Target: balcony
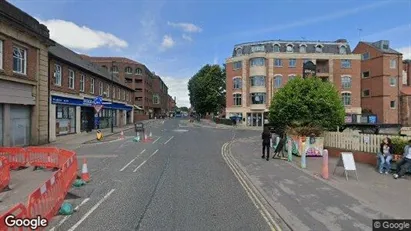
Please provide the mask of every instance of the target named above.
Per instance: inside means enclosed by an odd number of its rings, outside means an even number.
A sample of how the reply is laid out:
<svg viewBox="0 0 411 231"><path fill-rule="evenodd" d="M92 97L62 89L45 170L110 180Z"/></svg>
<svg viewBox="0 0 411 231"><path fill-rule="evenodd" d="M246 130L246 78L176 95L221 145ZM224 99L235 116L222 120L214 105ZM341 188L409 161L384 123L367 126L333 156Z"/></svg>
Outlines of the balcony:
<svg viewBox="0 0 411 231"><path fill-rule="evenodd" d="M263 104L250 104L250 109L253 110L265 110L267 107L265 103Z"/></svg>
<svg viewBox="0 0 411 231"><path fill-rule="evenodd" d="M327 60L316 60L316 75L319 77L328 77L329 75L329 61Z"/></svg>

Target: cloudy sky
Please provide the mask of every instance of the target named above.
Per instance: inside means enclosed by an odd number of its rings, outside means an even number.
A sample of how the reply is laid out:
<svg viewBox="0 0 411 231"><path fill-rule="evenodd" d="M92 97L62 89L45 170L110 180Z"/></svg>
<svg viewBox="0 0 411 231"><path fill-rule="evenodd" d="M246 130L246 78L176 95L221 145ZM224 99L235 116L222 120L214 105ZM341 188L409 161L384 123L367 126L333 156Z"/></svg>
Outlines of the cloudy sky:
<svg viewBox="0 0 411 231"><path fill-rule="evenodd" d="M124 56L143 63L162 77L168 86L170 94L177 97L177 106L189 106L187 86L188 79L192 76L205 64L222 64L230 55L235 44L252 41L276 39L335 40L341 38L347 38L353 48L359 40L374 41L383 39L390 40L392 47L402 52L406 58L411 58L411 0L331 0L190 0L21 0L9 1L48 26L53 39L79 53L100 56Z"/></svg>

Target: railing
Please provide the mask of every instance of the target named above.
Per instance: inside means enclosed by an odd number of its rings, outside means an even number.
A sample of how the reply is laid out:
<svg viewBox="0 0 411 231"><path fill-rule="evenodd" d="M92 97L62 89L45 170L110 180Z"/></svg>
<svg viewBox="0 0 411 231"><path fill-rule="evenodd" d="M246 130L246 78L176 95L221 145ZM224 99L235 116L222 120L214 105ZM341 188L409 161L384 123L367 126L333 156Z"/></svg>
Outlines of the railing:
<svg viewBox="0 0 411 231"><path fill-rule="evenodd" d="M51 220L58 210L63 202L66 195L77 175L78 166L76 153L72 151L50 147L41 147L13 148L4 147L0 149L0 159L2 163L7 163L10 167L19 168L28 166L59 169L53 173L52 177L41 186L35 190L29 195L27 205L21 203L11 208L1 216L2 220L0 223L0 231L7 230L19 230L6 227L4 219L7 215L12 214L19 218L32 218L38 216ZM7 178L10 179L10 173L9 169L0 167L0 186L8 185ZM7 169L7 174L5 169Z"/></svg>

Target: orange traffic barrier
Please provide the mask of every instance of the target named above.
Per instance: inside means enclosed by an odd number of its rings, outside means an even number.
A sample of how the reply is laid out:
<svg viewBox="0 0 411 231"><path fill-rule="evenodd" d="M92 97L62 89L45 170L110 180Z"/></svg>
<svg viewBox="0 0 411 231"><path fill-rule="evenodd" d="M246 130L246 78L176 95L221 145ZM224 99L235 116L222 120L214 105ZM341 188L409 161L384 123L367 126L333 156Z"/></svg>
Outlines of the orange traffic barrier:
<svg viewBox="0 0 411 231"><path fill-rule="evenodd" d="M0 222L0 230L3 231L10 230L9 226L8 228L5 222L6 217L10 215L14 215L16 219L17 218L21 219L23 218L27 218L27 211L25 206L21 203L19 203L0 216L1 221ZM11 230L19 230L17 231L24 230L24 228L23 227L19 228L15 228Z"/></svg>
<svg viewBox="0 0 411 231"><path fill-rule="evenodd" d="M27 155L27 160L30 165L35 167L52 168L59 168L59 149L50 147L28 147L27 149L26 147Z"/></svg>
<svg viewBox="0 0 411 231"><path fill-rule="evenodd" d="M27 164L27 158L26 151L24 148L8 147L0 147L0 156L4 156L7 158L11 169L16 169L21 167L25 167Z"/></svg>
<svg viewBox="0 0 411 231"><path fill-rule="evenodd" d="M83 181L88 182L90 181L90 177L87 166L87 162L85 158L83 160L82 172L82 176L81 177Z"/></svg>
<svg viewBox="0 0 411 231"><path fill-rule="evenodd" d="M0 156L0 192L2 192L4 190L10 190L9 186L10 180L10 167L8 161L6 157L2 156L1 158Z"/></svg>
<svg viewBox="0 0 411 231"><path fill-rule="evenodd" d="M75 152L63 149L60 149L60 154L61 160L65 160L63 164L59 166L61 166L62 176L64 179L65 188L67 193L71 186L74 181L77 177L78 162L76 156Z"/></svg>

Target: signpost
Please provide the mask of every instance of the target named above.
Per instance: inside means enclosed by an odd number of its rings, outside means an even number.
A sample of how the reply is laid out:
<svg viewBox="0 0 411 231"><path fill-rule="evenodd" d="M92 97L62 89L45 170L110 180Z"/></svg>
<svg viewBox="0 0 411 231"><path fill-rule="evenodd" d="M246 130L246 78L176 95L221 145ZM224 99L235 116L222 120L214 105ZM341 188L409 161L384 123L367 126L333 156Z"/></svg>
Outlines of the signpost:
<svg viewBox="0 0 411 231"><path fill-rule="evenodd" d="M103 107L103 100L101 96L97 96L94 100L93 105L96 112L95 115L95 124L97 128L99 125L99 119L98 114L101 110Z"/></svg>

